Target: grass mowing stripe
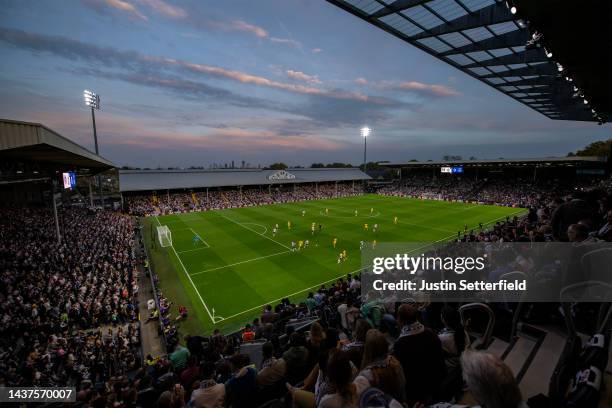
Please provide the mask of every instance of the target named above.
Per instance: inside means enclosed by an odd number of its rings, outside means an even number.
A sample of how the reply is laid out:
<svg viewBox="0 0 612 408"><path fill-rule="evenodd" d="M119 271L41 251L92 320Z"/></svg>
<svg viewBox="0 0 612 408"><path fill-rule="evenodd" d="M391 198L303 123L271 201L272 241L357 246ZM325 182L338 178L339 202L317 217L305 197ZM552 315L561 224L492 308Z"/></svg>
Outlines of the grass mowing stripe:
<svg viewBox="0 0 612 408"><path fill-rule="evenodd" d="M189 280L200 300L210 318L214 325L215 321L214 316L211 314L207 306L192 280L179 255L176 251L174 247L171 244L170 246L182 267ZM155 216L157 223L161 226L159 219Z"/></svg>
<svg viewBox="0 0 612 408"><path fill-rule="evenodd" d="M340 278L345 276L350 273L351 274L361 271L366 268L361 268L356 270L337 276L336 277L318 284L302 290L282 297L274 300L272 300L262 304L243 311L227 317L223 319L228 320L254 310L259 309L265 306L279 301L285 298L287 298L303 293L312 289L320 286L337 280Z"/></svg>
<svg viewBox="0 0 612 408"><path fill-rule="evenodd" d="M191 228L207 235L207 242L211 247L205 251L194 251L171 257L172 265L160 283L162 290L167 287L179 303L184 296L197 313L182 324L194 334L199 323L200 332L218 328L224 332L236 330L247 320L256 316L262 306L290 296L294 302L301 302L300 294L334 280L362 267L359 246L360 241L397 242L423 242L425 250L429 245L452 239L457 234L447 235L454 231L463 231L465 225L493 224L498 220L525 211L504 207L369 195L364 196L268 205L159 217L162 222L167 220L173 232L173 249L178 252L193 249ZM277 248L289 249L289 243L310 240L310 247L291 255ZM223 316L207 312L199 305L201 296ZM341 250L348 250L348 261L337 264L337 257ZM158 255L169 255L172 251L152 248L158 260L164 262ZM380 225L377 233L365 229L364 223ZM276 223L281 225L275 237L269 233ZM312 223L322 224L322 230L311 231ZM194 278L186 280L181 269ZM335 249L332 244L333 238L339 238ZM393 224L393 216L400 218L398 224ZM324 215L324 208L329 208L329 218ZM290 230L286 227L288 221L293 225ZM370 217L370 207L373 212L377 217ZM359 216L353 216L356 208Z"/></svg>
<svg viewBox="0 0 612 408"><path fill-rule="evenodd" d="M219 215L228 220L252 232L280 245L289 250L291 250L291 248L271 238L261 234L248 227L247 227L240 223L228 217L221 213L219 213Z"/></svg>
<svg viewBox="0 0 612 408"><path fill-rule="evenodd" d="M219 267L209 269L197 272L190 274L192 276L200 275L201 274L218 270L230 267L237 265L255 261L258 260L272 257L284 254L290 253L292 251L284 251L273 254L259 257L239 262L234 263Z"/></svg>

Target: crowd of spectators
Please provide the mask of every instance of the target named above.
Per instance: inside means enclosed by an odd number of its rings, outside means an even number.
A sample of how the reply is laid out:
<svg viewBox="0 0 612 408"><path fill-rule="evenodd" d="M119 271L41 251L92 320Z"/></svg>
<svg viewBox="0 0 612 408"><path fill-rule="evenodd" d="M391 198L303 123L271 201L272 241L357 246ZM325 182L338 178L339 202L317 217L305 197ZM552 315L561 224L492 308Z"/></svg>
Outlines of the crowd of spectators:
<svg viewBox="0 0 612 408"><path fill-rule="evenodd" d="M561 197L572 193L577 190L584 191L600 188L610 188L610 184L603 181L566 181L546 179L538 182L528 179L508 177L487 179L479 179L465 176L445 175L434 177L430 174L419 173L405 178L400 182L395 182L385 186L377 192L382 195L401 196L424 199L445 200L469 202L528 208L538 204L544 198L554 195Z"/></svg>
<svg viewBox="0 0 612 408"><path fill-rule="evenodd" d="M163 215L196 211L203 211L281 203L286 203L309 200L355 196L361 194L361 186L355 186L351 183L322 183L318 185L312 184L279 185L270 187L233 189L209 189L208 193L204 191L127 197L127 208L129 213L135 215Z"/></svg>
<svg viewBox="0 0 612 408"><path fill-rule="evenodd" d="M309 294L300 304L285 299L276 305L269 305L237 335L181 333L176 321L188 317L185 307L171 315L172 302L158 292L159 308L151 311L148 320L160 321L169 354L141 359L138 322L134 219L127 215L67 208L59 212L61 240L56 239L52 212L40 209L2 209L0 221L0 356L0 385L41 386L76 385L81 405L95 407L251 407L260 405L306 407L426 406L447 407L469 394L481 407L522 408L526 402L510 369L497 356L472 349L456 305L401 303L394 299L372 300L362 297L360 275L350 275ZM457 241L483 242L566 241L576 243L612 239L612 195L603 188L566 188L551 183L546 189L528 183L523 190L509 182L485 181L471 183L467 181L454 185L442 183L418 194L411 183L386 186L380 193L440 199L492 202L529 208L526 217L514 217L474 230L458 231ZM271 192L229 190L201 193L159 197L154 204L150 197L129 200L133 213L152 214L162 211L189 211L208 203L207 209L352 195L352 185L327 185L314 190L307 186L281 187Z"/></svg>
<svg viewBox="0 0 612 408"><path fill-rule="evenodd" d="M168 361L161 359L149 371L146 383L160 384L159 375L168 377L167 365L173 365L172 381L154 387L157 401L170 401L177 407L256 406L271 401L269 406L320 407L354 407L369 406L450 407L468 394L481 406L517 408L526 406L512 371L495 355L472 348L456 305L404 303L394 299L370 300L361 297L359 276L355 274L309 294L303 302L295 304L286 299L277 304L264 307L261 315L250 323L237 335L227 337L215 331L211 336L189 336L169 354ZM493 225L458 232L457 242L523 242L569 241L575 244L585 241L612 240L612 196L605 185L569 189L553 184L545 188L527 184L526 193L506 182L482 182L478 185L466 183L463 191L479 190L483 194L477 202L494 202L529 208L526 216L508 218ZM402 187L395 186L384 189L384 194L402 194ZM308 331L295 330L297 322L308 322ZM260 354L253 354L249 345L260 345ZM460 199L449 194L444 199Z"/></svg>
<svg viewBox="0 0 612 408"><path fill-rule="evenodd" d="M261 314L237 334L224 336L217 329L209 336L185 336L184 341L170 349L167 357L154 359L148 355L145 365L131 381L123 384L130 391L121 395L111 393L97 398L115 401L119 398L122 406L199 407L256 407L266 403L268 407L319 407L332 408L381 406L394 407L423 407L462 398L468 385L470 396L483 406L517 408L522 407L523 398L511 370L497 357L491 354L469 349L470 341L455 306L449 306L362 300L360 275L349 275L328 286L323 285L298 305L284 298L278 305L266 305Z"/></svg>
<svg viewBox="0 0 612 408"><path fill-rule="evenodd" d="M0 344L0 384L16 386L50 386L96 384L118 374L123 374L141 366L137 302L138 286L135 273L136 258L133 249L135 224L132 217L118 213L104 212L93 213L83 209L65 209L59 211L59 228L62 240L57 240L53 212L45 209L20 209L0 209Z"/></svg>

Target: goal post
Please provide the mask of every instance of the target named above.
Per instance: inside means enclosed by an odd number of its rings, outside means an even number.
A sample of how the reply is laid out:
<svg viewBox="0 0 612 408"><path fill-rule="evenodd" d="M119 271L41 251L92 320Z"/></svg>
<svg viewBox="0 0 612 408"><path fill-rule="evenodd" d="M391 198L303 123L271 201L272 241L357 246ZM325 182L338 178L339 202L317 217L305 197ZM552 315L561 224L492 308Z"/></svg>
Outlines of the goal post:
<svg viewBox="0 0 612 408"><path fill-rule="evenodd" d="M157 226L158 240L159 242L161 247L168 247L172 245L172 237L171 232L168 226L167 225Z"/></svg>

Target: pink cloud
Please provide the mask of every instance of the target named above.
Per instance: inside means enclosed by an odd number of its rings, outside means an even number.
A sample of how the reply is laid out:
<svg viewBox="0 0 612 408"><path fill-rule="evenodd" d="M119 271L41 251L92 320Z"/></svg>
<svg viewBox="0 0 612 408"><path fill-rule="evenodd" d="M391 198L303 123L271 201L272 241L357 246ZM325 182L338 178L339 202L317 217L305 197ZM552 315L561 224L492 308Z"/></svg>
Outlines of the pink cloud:
<svg viewBox="0 0 612 408"><path fill-rule="evenodd" d="M443 85L431 84L427 84L419 82L413 81L403 82L397 85L396 85L398 89L410 91L415 91L420 93L429 94L433 96L446 97L457 96L460 94L452 88Z"/></svg>
<svg viewBox="0 0 612 408"><path fill-rule="evenodd" d="M306 74L300 71L286 70L285 72L288 77L294 79L314 84L321 84L321 82L318 77L317 75L312 75Z"/></svg>
<svg viewBox="0 0 612 408"><path fill-rule="evenodd" d="M138 9L133 5L125 1L121 0L106 0L106 4L111 7L118 10L129 13L129 14L147 22L148 18L138 11Z"/></svg>
<svg viewBox="0 0 612 408"><path fill-rule="evenodd" d="M140 2L145 4L158 13L170 18L183 18L187 16L187 12L183 8L176 6L171 5L161 0L139 0Z"/></svg>
<svg viewBox="0 0 612 408"><path fill-rule="evenodd" d="M273 43L285 45L296 48L302 47L298 41L291 39L275 37L270 35L267 30L259 26L240 20L233 20L231 21L211 21L205 22L208 26L214 28L225 31L233 31L245 33L253 36L257 38L269 41Z"/></svg>
<svg viewBox="0 0 612 408"><path fill-rule="evenodd" d="M230 31L238 31L245 32L249 34L253 35L259 38L268 38L269 36L268 32L264 29L258 26L250 24L244 21L240 20L236 20L229 22L218 22L218 26L223 29Z"/></svg>
<svg viewBox="0 0 612 408"><path fill-rule="evenodd" d="M164 63L180 66L193 72L207 74L234 80L242 83L253 84L302 94L315 95L340 99L356 100L364 102L383 103L382 99L368 96L360 93L340 90L327 90L310 86L295 84L290 84L276 81L263 77L242 72L209 65L184 62L171 59L162 59Z"/></svg>
<svg viewBox="0 0 612 408"><path fill-rule="evenodd" d="M407 81L403 82L382 80L384 81L368 81L366 78L360 77L354 80L354 82L363 86L368 85L381 90L390 91L404 91L413 92L428 97L451 97L460 95L460 93L454 89L445 85L433 84L428 84L416 81Z"/></svg>
<svg viewBox="0 0 612 408"><path fill-rule="evenodd" d="M345 144L319 136L282 134L275 131L265 130L252 130L234 126L229 128L208 130L193 129L192 131L176 130L161 123L152 122L149 127L131 117L123 116L107 112L97 116L98 132L100 142L101 156L105 156L105 148L112 146L128 146L147 149L175 149L179 147L185 149L199 149L244 152L244 147L247 143L250 151L277 149L291 151L310 151L314 150L333 151L345 148ZM66 115L53 112L32 112L29 118L24 119L41 123L59 133L87 147L93 144L91 132L91 117L84 112L81 116L72 112ZM265 126L265 122L258 124Z"/></svg>
<svg viewBox="0 0 612 408"><path fill-rule="evenodd" d="M321 48L313 48L311 51L311 52L317 54L315 53L319 53L323 51Z"/></svg>
<svg viewBox="0 0 612 408"><path fill-rule="evenodd" d="M299 48L302 44L292 39L273 37L268 38L271 42L286 45L295 48Z"/></svg>

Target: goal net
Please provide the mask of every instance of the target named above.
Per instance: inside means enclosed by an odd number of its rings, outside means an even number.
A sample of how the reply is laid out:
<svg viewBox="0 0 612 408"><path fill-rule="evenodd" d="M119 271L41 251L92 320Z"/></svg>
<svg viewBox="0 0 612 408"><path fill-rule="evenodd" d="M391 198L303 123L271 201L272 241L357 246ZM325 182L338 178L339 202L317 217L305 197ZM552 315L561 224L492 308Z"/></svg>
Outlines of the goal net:
<svg viewBox="0 0 612 408"><path fill-rule="evenodd" d="M161 246L162 247L167 247L172 245L172 237L170 229L165 225L157 227L158 239Z"/></svg>

